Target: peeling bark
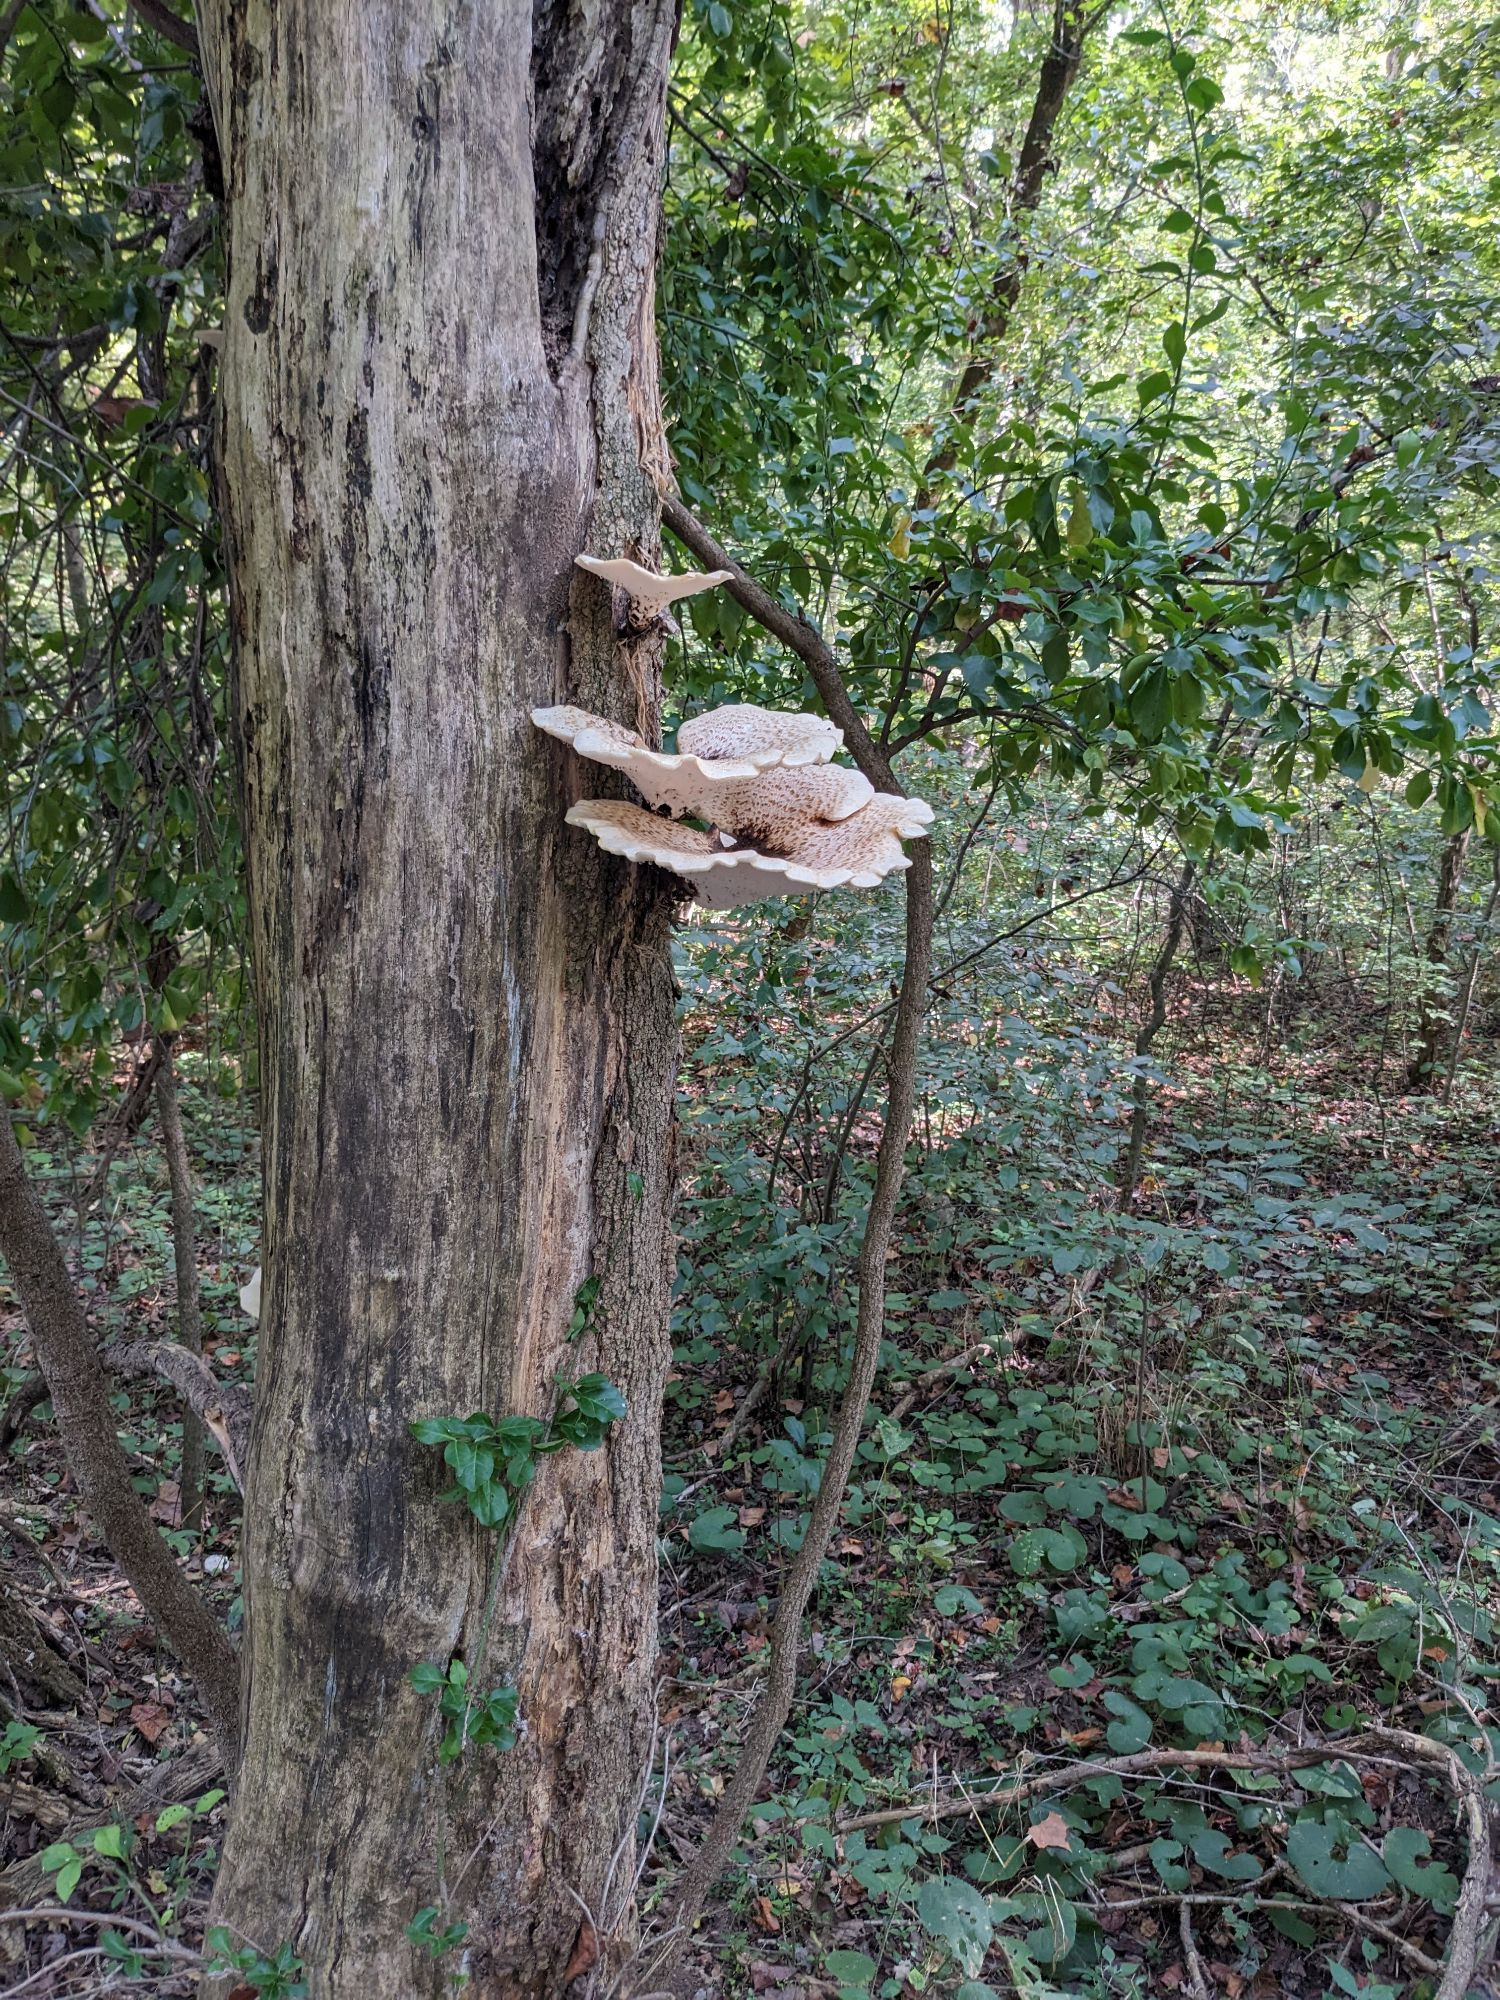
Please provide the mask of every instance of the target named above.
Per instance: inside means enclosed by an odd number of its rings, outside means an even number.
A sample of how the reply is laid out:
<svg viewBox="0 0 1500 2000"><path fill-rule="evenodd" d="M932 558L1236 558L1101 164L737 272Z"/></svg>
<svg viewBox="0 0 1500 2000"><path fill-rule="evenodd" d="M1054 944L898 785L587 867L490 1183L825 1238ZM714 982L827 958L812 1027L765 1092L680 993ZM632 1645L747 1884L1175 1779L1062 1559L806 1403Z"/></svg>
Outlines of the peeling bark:
<svg viewBox="0 0 1500 2000"><path fill-rule="evenodd" d="M420 1907L466 1924L467 1990L488 2000L606 1990L625 1945L635 1802L651 1744L659 1411L666 1370L674 992L667 949L670 890L610 860L562 822L577 783L566 754L530 727L528 708L566 700L655 732L660 641L618 639L608 590L572 566L580 550L658 558L657 476L664 466L652 304L671 6L650 0L537 11L511 0L487 9L320 0L292 10L214 0L200 15L225 167L230 224L221 432L253 945L264 1014L265 1299L246 1501L246 1721L243 1774L216 1895L216 1920L302 1956L311 1995L401 2000L443 1992L448 1971L405 1938ZM600 1452L549 1457L525 1503L491 1631L485 1630L496 1539L440 1499L445 1470L408 1432L416 1417L547 1410L554 1374L598 1367L631 1405ZM526 1730L519 1748L440 1767L435 1703L409 1688L414 1664L484 1655L483 1684L517 1683ZM590 1275L603 1281L587 1331L565 1345L575 1292ZM570 1980L582 1903L598 1936L598 1960Z"/></svg>

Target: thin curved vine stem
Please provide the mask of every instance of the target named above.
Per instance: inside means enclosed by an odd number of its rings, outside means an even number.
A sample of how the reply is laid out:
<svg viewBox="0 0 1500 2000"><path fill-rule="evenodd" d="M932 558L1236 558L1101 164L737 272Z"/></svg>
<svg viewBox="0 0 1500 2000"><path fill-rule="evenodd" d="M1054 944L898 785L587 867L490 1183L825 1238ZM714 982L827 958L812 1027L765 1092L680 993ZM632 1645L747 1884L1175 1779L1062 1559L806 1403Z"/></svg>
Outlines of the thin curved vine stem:
<svg viewBox="0 0 1500 2000"><path fill-rule="evenodd" d="M756 1798L794 1699L803 1618L840 1513L877 1373L885 1316L885 1274L903 1178L915 1096L916 1069L931 953L933 904L931 863L925 843L919 843L907 874L905 961L892 1041L884 1124L868 1216L857 1263L858 1310L849 1377L804 1538L788 1572L771 1634L766 1684L740 1745L736 1769L701 1845L675 1886L668 1910L669 1929L652 1957L649 1977L657 1978L674 1962L690 1936L710 1890L730 1858L744 1817Z"/></svg>
<svg viewBox="0 0 1500 2000"><path fill-rule="evenodd" d="M703 1841L673 1889L663 1929L636 1962L643 1983L659 1980L681 1954L711 1889L731 1855L745 1816L758 1794L794 1698L803 1618L837 1522L878 1369L885 1314L885 1268L894 1228L914 1107L917 1064L930 970L934 922L933 870L927 842L915 842L906 881L905 955L892 1035L884 1122L868 1214L856 1266L858 1306L849 1377L803 1541L788 1571L771 1634L766 1686L748 1722L736 1769ZM889 762L853 705L830 647L807 621L786 611L727 554L678 500L664 495L664 522L701 558L730 573L730 590L748 612L801 657L862 772L880 787L898 790Z"/></svg>

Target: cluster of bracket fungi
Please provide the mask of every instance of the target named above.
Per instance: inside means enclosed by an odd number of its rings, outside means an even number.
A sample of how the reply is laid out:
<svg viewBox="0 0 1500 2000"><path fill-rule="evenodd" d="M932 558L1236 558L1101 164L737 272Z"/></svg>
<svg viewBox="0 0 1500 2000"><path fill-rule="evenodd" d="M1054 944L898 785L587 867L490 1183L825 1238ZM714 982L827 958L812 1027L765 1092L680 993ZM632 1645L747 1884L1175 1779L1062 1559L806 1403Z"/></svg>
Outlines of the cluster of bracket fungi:
<svg viewBox="0 0 1500 2000"><path fill-rule="evenodd" d="M681 724L676 754L653 750L637 732L569 705L534 709L531 720L542 730L569 743L577 755L626 774L646 802L644 807L617 800L583 800L569 809L567 823L587 830L606 852L668 869L692 882L696 902L711 908L730 908L777 896L842 887L870 888L909 864L901 841L925 836L934 814L926 801L878 792L860 772L832 762L843 732L823 718L736 704L711 711ZM631 562L580 556L576 562L618 588L628 600L622 630L640 630L675 600L728 581L728 572L659 576Z"/></svg>

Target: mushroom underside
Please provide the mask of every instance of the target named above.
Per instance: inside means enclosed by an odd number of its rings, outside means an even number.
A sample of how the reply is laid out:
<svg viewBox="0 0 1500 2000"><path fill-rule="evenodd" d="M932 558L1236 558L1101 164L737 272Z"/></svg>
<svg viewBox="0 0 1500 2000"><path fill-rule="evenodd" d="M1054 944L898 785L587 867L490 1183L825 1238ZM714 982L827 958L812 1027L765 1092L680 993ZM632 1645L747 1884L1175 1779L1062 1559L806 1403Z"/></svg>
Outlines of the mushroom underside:
<svg viewBox="0 0 1500 2000"><path fill-rule="evenodd" d="M651 862L683 877L693 883L697 900L712 908L732 907L776 896L845 887L875 887L888 874L910 866L898 834L879 807L885 795L875 795L871 802L878 809L867 821L862 811L840 822L806 822L793 830L773 849L738 837L728 846L723 835L699 830L621 801L581 801L567 813L568 823L588 830L605 851L638 863Z"/></svg>

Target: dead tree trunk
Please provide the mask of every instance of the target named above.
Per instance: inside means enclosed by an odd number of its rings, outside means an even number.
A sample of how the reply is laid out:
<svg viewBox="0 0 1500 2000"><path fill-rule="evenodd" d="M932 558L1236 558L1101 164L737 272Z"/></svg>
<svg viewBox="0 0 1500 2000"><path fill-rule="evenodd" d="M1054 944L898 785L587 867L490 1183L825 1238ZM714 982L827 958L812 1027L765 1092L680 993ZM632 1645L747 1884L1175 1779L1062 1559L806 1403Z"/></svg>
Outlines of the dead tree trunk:
<svg viewBox="0 0 1500 2000"><path fill-rule="evenodd" d="M406 1937L421 1908L465 1925L466 1990L488 2000L606 1990L628 1922L636 1803L651 1750L660 1405L666 1371L674 999L660 878L610 861L562 822L576 773L527 719L531 705L573 701L653 733L659 702L660 636L621 639L608 589L572 565L581 550L659 559L657 480L665 475L652 300L672 6L664 0L448 8L373 0L311 0L292 10L208 0L201 11L230 209L221 429L253 946L263 1013L265 1296L246 1505L246 1724L242 1778L216 1894L216 1917L263 1945L291 1942L313 1995L408 2000L444 1992L448 1969ZM598 1368L629 1398L602 1451L546 1458L500 1579L494 1537L441 1498L445 1469L409 1432L419 1417L546 1412L555 1375ZM525 1726L519 1747L440 1765L437 1703L409 1686L411 1668L486 1655L483 1684L517 1683ZM566 1344L576 1292L592 1276L601 1285L584 1333Z"/></svg>
<svg viewBox="0 0 1500 2000"><path fill-rule="evenodd" d="M1467 828L1448 837L1440 857L1438 887L1424 951L1427 970L1420 1002L1416 1046L1408 1071L1408 1088L1416 1092L1435 1089L1439 1045L1448 1015L1444 994L1452 919L1461 887L1470 834Z"/></svg>

